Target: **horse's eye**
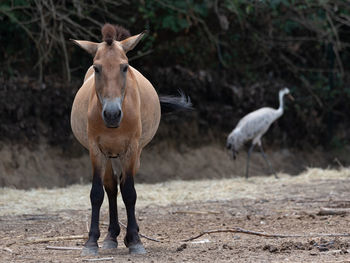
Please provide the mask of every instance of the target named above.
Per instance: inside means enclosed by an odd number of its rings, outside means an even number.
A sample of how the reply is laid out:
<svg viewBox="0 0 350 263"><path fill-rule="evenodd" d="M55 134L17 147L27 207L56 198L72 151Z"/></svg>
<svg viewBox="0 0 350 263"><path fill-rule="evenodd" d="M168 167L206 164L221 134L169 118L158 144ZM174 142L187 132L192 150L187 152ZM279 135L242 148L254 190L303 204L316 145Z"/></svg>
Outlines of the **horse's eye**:
<svg viewBox="0 0 350 263"><path fill-rule="evenodd" d="M120 68L122 72L122 73L126 73L128 69L129 65L128 67L128 64L122 64L120 67Z"/></svg>
<svg viewBox="0 0 350 263"><path fill-rule="evenodd" d="M99 67L98 67L94 65L95 66L93 66L95 73L99 73L100 71Z"/></svg>

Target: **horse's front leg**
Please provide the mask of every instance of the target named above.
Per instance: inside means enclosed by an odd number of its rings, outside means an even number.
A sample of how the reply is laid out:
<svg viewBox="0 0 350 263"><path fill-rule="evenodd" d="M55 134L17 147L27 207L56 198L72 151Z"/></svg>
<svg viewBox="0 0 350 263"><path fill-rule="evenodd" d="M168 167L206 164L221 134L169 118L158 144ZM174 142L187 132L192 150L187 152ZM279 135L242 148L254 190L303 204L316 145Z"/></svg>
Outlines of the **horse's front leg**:
<svg viewBox="0 0 350 263"><path fill-rule="evenodd" d="M125 244L129 249L129 253L134 254L142 254L147 253L143 246L138 233L139 229L138 225L136 221L135 212L135 207L137 196L136 191L134 185L134 176L138 168L139 164L139 159L140 153L130 156L130 159L124 160L123 171L120 186L122 197L126 208L127 216L127 228L126 235L124 239Z"/></svg>
<svg viewBox="0 0 350 263"><path fill-rule="evenodd" d="M108 198L109 202L109 215L110 221L107 235L104 239L102 249L113 249L118 247L117 237L120 232L120 228L118 220L117 203L117 196L118 188L117 190L118 185L117 178L115 174L118 170L112 167L112 162L116 161L115 159L111 160L110 158L107 162L105 174L104 179L104 186L107 193Z"/></svg>
<svg viewBox="0 0 350 263"><path fill-rule="evenodd" d="M91 221L88 241L86 242L82 251L82 256L89 255L98 255L98 244L97 242L100 236L99 223L100 209L103 202L104 197L103 180L103 176L105 172L106 158L99 150L90 149L90 157L92 164L93 173L92 186L90 193L90 199L92 208Z"/></svg>

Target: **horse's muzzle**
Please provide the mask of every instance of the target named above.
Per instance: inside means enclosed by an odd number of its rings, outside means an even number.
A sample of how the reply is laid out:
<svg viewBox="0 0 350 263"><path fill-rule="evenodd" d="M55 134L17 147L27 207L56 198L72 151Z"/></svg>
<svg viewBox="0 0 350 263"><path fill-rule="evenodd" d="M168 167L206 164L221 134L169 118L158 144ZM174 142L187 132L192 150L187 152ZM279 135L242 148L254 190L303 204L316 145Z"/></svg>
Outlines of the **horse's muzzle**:
<svg viewBox="0 0 350 263"><path fill-rule="evenodd" d="M117 98L117 99L106 102L103 106L102 115L103 120L107 128L118 128L120 125L122 119L123 113L121 107L121 102L119 98Z"/></svg>
<svg viewBox="0 0 350 263"><path fill-rule="evenodd" d="M103 113L103 119L106 126L106 127L111 128L118 128L120 125L121 120L122 116L122 111L111 112L105 111Z"/></svg>

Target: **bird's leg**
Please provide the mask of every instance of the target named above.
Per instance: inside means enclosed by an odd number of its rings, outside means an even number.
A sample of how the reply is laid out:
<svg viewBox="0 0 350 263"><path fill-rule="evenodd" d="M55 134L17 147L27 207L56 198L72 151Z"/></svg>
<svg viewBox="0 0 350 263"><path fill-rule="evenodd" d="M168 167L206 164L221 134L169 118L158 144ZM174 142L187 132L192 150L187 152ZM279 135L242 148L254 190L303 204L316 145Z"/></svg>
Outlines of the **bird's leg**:
<svg viewBox="0 0 350 263"><path fill-rule="evenodd" d="M249 149L247 153L247 157L246 170L246 174L245 176L247 180L248 178L249 168L250 156L252 151L254 147L254 146L253 142Z"/></svg>
<svg viewBox="0 0 350 263"><path fill-rule="evenodd" d="M260 150L262 155L270 170L270 172L272 172L277 180L278 177L276 171L274 170L264 151L262 146L260 143L259 147L260 145Z"/></svg>

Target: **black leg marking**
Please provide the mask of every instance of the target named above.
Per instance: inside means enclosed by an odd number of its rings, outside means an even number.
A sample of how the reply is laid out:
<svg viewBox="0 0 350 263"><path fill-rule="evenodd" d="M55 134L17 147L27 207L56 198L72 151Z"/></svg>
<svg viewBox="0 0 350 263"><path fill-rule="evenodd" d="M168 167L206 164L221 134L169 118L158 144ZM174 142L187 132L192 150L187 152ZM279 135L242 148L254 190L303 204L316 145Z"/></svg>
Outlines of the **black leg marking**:
<svg viewBox="0 0 350 263"><path fill-rule="evenodd" d="M120 227L118 222L117 201L117 183L116 180L111 188L107 187L106 186L106 190L109 202L109 217L110 221L108 230L108 234L104 240L102 249L106 249L117 248L118 244L117 239L117 237L120 233Z"/></svg>
<svg viewBox="0 0 350 263"><path fill-rule="evenodd" d="M249 165L251 153L253 151L254 145L255 144L251 144L251 145L248 151L247 156L246 170L246 174L245 175L246 179L248 179L249 169Z"/></svg>
<svg viewBox="0 0 350 263"><path fill-rule="evenodd" d="M120 184L123 201L126 207L127 217L127 232L124 241L125 245L129 248L129 253L136 254L142 254L146 253L146 252L141 242L138 232L139 232L139 228L136 221L135 212L135 205L137 197L136 191L134 187L134 181L133 176L127 174L125 181Z"/></svg>
<svg viewBox="0 0 350 263"><path fill-rule="evenodd" d="M88 241L85 243L84 248L82 252L83 255L97 255L98 251L98 246L97 241L100 236L99 223L99 219L100 209L103 201L104 195L104 191L100 173L99 171L95 171L93 176L92 187L90 193L90 198L92 209L91 223L90 228Z"/></svg>

